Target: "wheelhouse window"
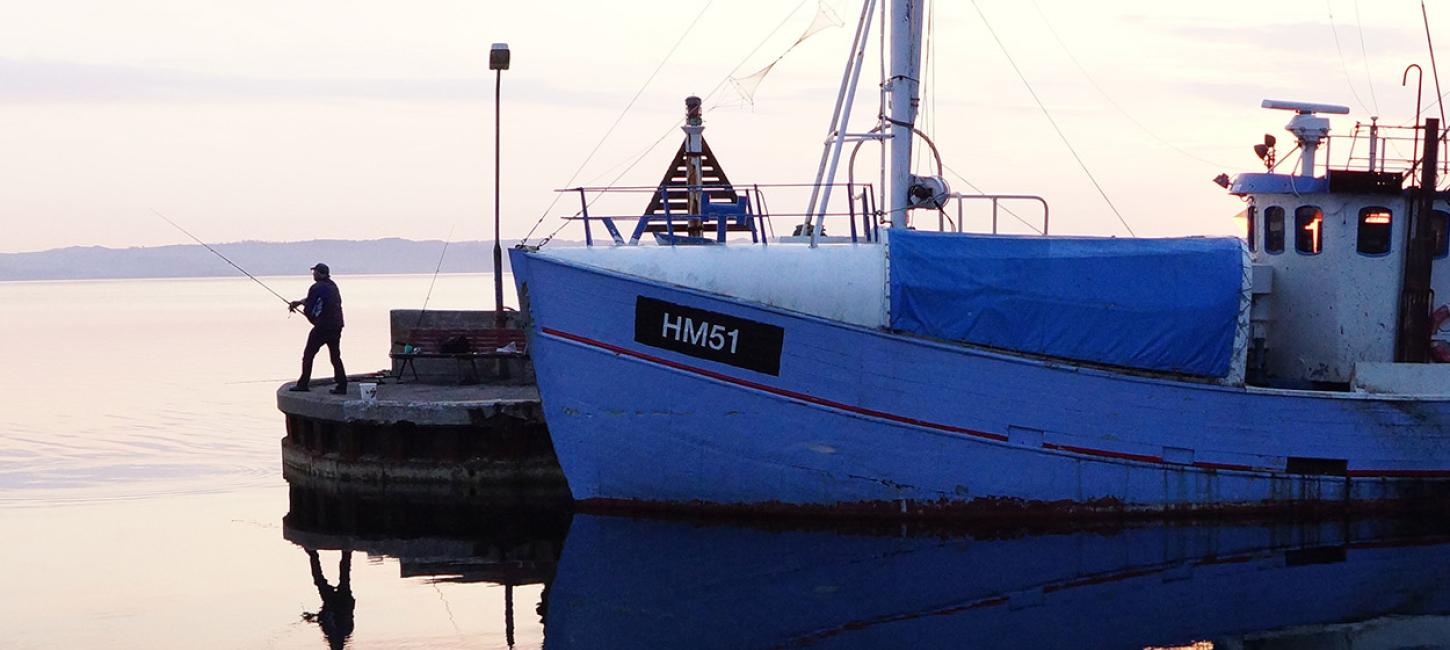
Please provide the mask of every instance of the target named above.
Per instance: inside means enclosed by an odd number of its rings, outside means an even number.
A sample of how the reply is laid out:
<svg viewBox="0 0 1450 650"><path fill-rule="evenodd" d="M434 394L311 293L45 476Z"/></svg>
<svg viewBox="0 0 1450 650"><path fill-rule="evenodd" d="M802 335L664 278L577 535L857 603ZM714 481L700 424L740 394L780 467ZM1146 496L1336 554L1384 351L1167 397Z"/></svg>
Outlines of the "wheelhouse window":
<svg viewBox="0 0 1450 650"><path fill-rule="evenodd" d="M1392 213L1388 208L1380 207L1364 207L1359 212L1357 242L1357 251L1362 254L1373 255L1380 255L1387 254L1391 247Z"/></svg>
<svg viewBox="0 0 1450 650"><path fill-rule="evenodd" d="M1283 253L1285 245L1285 212L1282 207L1272 206L1264 210L1265 251L1269 253Z"/></svg>
<svg viewBox="0 0 1450 650"><path fill-rule="evenodd" d="M1436 245L1434 258L1444 258L1450 255L1450 213L1439 210L1432 210L1430 220L1430 225Z"/></svg>
<svg viewBox="0 0 1450 650"><path fill-rule="evenodd" d="M1250 206L1246 209L1247 241L1247 246L1250 251L1256 251L1256 230L1255 225L1257 217L1255 206Z"/></svg>
<svg viewBox="0 0 1450 650"><path fill-rule="evenodd" d="M1298 253L1312 255L1320 253L1322 249L1322 237L1323 215L1322 210L1314 206L1301 206L1295 210L1295 248Z"/></svg>

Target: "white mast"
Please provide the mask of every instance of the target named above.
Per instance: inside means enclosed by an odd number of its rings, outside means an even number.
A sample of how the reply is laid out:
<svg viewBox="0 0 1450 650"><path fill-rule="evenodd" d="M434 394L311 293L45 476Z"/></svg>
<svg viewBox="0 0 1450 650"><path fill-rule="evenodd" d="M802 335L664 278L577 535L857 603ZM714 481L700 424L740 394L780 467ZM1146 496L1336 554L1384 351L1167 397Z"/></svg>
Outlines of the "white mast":
<svg viewBox="0 0 1450 650"><path fill-rule="evenodd" d="M886 87L889 97L890 142L887 187L887 209L892 228L906 227L906 214L910 204L908 192L911 182L910 164L912 151L913 128L919 103L919 75L924 6L926 0L891 0L887 29L890 39L890 66Z"/></svg>
<svg viewBox="0 0 1450 650"><path fill-rule="evenodd" d="M818 242L843 146L847 138L847 129L868 41L876 0L865 0L852 47L839 89L830 129L824 148L806 214L805 224L816 223L812 230L811 240L813 247Z"/></svg>

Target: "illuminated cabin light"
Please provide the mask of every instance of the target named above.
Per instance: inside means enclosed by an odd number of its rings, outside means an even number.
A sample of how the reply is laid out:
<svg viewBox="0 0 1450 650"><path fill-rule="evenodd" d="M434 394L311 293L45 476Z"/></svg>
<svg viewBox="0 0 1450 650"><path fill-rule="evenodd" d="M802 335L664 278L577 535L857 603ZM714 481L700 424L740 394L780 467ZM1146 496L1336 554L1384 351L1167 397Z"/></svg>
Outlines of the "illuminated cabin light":
<svg viewBox="0 0 1450 650"><path fill-rule="evenodd" d="M1307 205L1298 207L1295 211L1295 248L1300 254L1315 255L1320 253L1322 249L1323 219L1323 211L1316 206Z"/></svg>
<svg viewBox="0 0 1450 650"><path fill-rule="evenodd" d="M1356 249L1359 253L1367 255L1382 255L1390 253L1392 234L1392 212L1387 208L1380 206L1362 207L1358 212L1359 225L1358 223Z"/></svg>
<svg viewBox="0 0 1450 650"><path fill-rule="evenodd" d="M1322 214L1316 214L1314 218L1308 223L1304 225L1303 229L1311 234L1311 248L1310 252L1316 253L1322 250L1320 238Z"/></svg>

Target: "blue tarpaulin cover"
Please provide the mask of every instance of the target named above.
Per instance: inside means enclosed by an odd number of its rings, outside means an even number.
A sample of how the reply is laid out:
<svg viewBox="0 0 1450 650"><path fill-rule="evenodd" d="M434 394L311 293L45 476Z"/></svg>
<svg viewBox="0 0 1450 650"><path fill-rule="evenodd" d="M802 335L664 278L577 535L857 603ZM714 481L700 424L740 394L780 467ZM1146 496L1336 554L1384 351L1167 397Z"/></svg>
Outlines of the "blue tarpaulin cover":
<svg viewBox="0 0 1450 650"><path fill-rule="evenodd" d="M889 241L890 328L926 336L1048 356L1124 367L1222 378L1230 372L1245 273L1241 241L1233 238L1135 239L990 236L892 230Z"/></svg>

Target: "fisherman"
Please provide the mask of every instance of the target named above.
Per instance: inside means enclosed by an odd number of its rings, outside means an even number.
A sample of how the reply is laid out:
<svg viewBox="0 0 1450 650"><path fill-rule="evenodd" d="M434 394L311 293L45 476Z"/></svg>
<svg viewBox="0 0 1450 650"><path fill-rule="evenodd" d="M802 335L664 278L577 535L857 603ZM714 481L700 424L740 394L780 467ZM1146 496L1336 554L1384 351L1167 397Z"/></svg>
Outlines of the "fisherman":
<svg viewBox="0 0 1450 650"><path fill-rule="evenodd" d="M311 269L314 281L305 299L289 302L289 311L294 312L300 310L313 326L310 332L303 352L301 375L298 381L290 390L301 392L308 391L314 357L324 345L328 348L336 384L330 392L341 395L347 393L347 379L340 353L340 336L344 323L340 293L337 286L330 278L330 268L324 263L318 263Z"/></svg>

